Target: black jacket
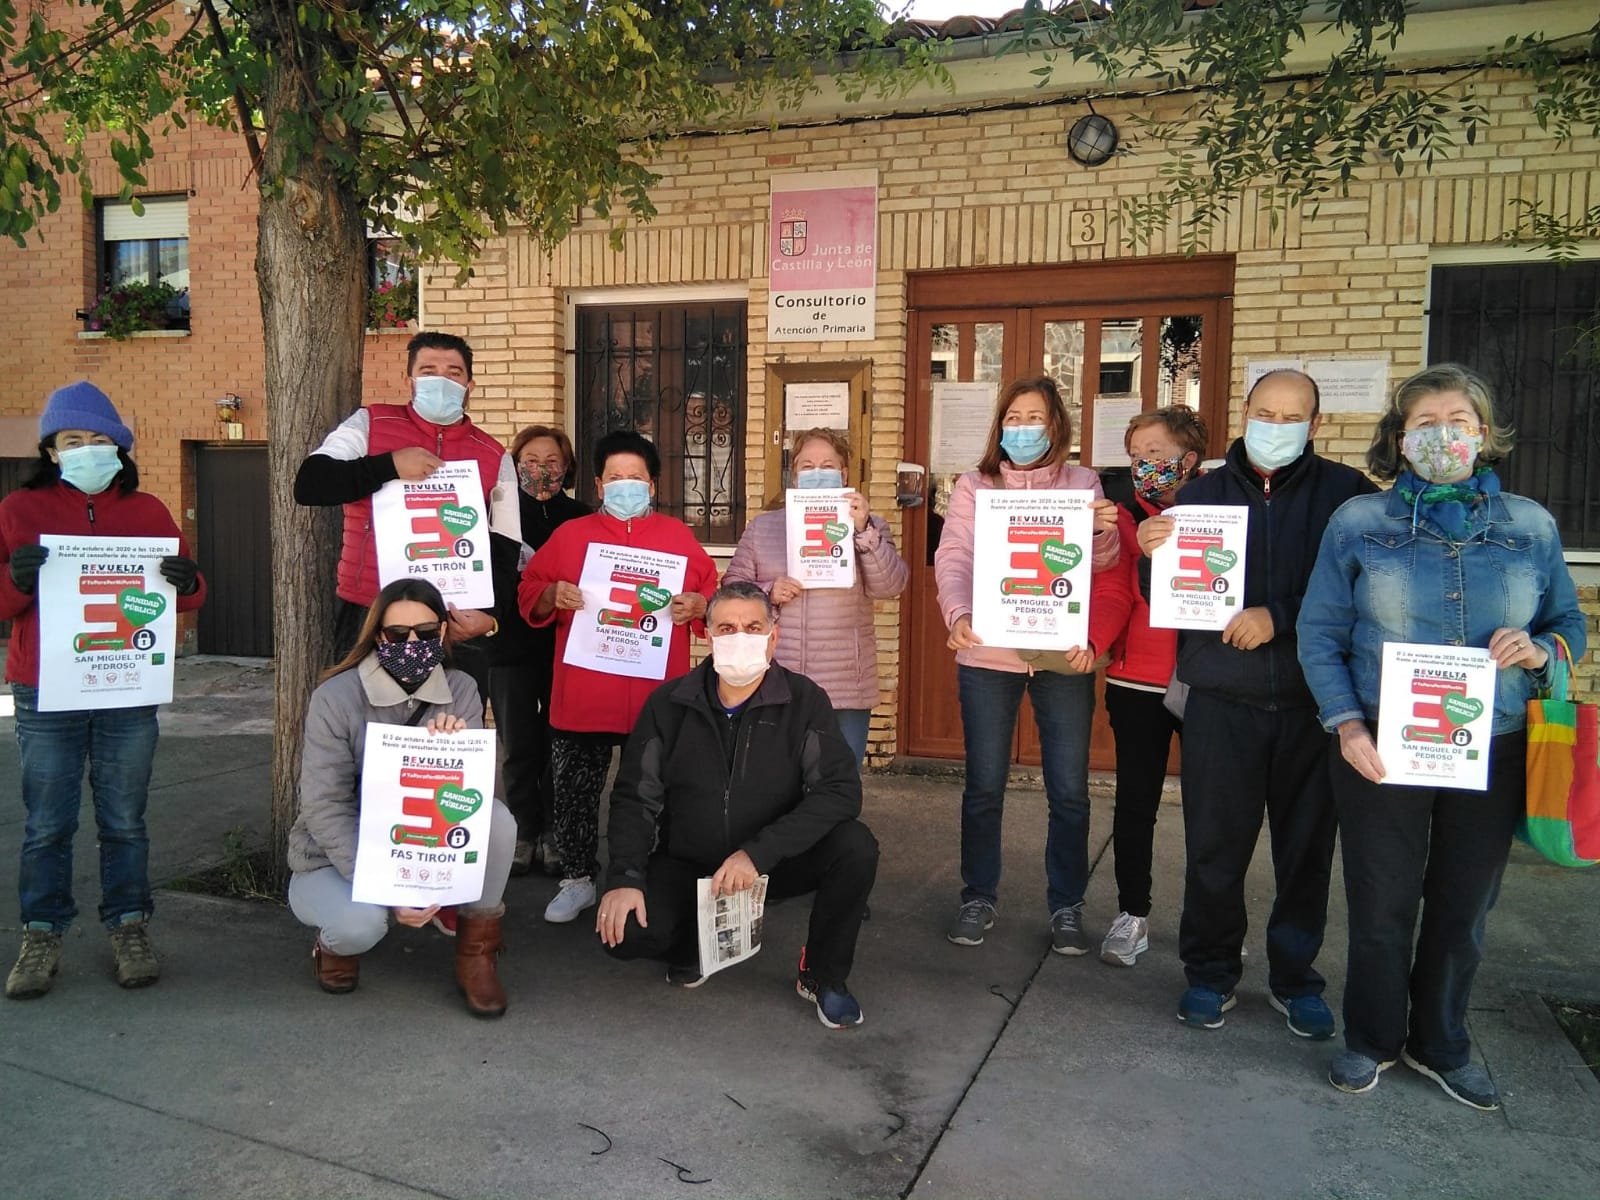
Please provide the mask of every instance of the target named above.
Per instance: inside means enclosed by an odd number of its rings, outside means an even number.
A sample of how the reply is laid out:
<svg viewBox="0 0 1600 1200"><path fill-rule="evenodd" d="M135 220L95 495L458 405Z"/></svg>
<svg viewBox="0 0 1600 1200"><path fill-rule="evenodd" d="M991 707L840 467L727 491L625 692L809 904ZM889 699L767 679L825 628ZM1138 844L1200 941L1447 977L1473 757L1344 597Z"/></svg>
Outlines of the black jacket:
<svg viewBox="0 0 1600 1200"><path fill-rule="evenodd" d="M522 545L534 552L542 548L557 527L568 520L588 515L592 512L589 505L562 491L546 501L537 500L519 487L522 542L509 556L495 555L491 564L495 575L496 617L500 627L498 634L486 643L496 666L519 665L536 661L549 663L554 657L556 628L554 623L536 629L528 625L518 609L518 592L523 566L530 556L522 553Z"/></svg>
<svg viewBox="0 0 1600 1200"><path fill-rule="evenodd" d="M1297 660L1296 621L1325 527L1335 510L1349 498L1379 490L1366 476L1352 467L1318 456L1309 444L1298 460L1274 473L1267 482L1249 462L1241 438L1231 444L1224 465L1185 484L1176 498L1179 504L1242 505L1250 508L1243 607L1265 606L1271 616L1275 632L1271 641L1249 652L1223 644L1219 631L1181 631L1176 668L1178 678L1196 691L1211 692L1233 701L1267 709L1316 707Z"/></svg>
<svg viewBox="0 0 1600 1200"><path fill-rule="evenodd" d="M656 849L711 874L734 852L743 848L761 873L811 848L838 824L860 815L861 775L825 692L810 679L773 663L743 708L730 718L715 697L716 676L709 658L685 676L662 685L650 695L626 744L610 801L608 887L644 887L647 862Z"/></svg>

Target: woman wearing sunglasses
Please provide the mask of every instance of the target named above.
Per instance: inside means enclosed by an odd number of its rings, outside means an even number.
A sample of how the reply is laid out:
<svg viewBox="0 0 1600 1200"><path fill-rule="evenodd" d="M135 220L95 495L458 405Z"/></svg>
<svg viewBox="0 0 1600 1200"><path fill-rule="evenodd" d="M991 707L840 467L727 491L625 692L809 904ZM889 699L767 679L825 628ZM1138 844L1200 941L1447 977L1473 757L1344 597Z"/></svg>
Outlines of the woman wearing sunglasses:
<svg viewBox="0 0 1600 1200"><path fill-rule="evenodd" d="M309 704L300 779L299 815L289 835L290 905L298 920L319 930L313 950L315 977L325 992L345 993L358 986L360 956L386 935L390 913L405 926L422 927L438 913L438 908L391 908L354 901L352 887L360 816L360 777L368 722L420 726L436 737L482 726L482 702L470 676L447 668L448 611L437 589L425 580L403 579L384 587L367 613L354 649L328 672ZM499 1017L508 1003L495 971L504 909L501 901L515 850L516 824L507 807L494 800L482 897L459 908L454 960L457 982L475 1016Z"/></svg>

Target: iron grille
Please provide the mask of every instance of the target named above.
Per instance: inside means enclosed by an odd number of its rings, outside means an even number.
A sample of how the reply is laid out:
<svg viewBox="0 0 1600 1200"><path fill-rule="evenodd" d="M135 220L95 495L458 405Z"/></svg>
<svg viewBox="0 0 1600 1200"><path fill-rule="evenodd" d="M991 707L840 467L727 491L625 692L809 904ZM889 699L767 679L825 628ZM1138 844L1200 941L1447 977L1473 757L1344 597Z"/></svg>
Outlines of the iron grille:
<svg viewBox="0 0 1600 1200"><path fill-rule="evenodd" d="M630 428L652 439L661 455L657 508L684 521L704 544L735 544L745 522L743 462L746 401L746 304L739 302L671 306L579 307L577 365L580 493L591 503L598 503L592 469L593 448L603 433Z"/></svg>

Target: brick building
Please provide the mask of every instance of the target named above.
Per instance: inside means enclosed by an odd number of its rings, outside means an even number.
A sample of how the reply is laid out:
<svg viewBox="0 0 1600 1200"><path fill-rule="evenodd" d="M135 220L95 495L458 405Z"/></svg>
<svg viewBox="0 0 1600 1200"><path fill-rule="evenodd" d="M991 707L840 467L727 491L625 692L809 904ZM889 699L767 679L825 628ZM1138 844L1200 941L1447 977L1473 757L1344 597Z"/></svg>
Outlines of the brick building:
<svg viewBox="0 0 1600 1200"><path fill-rule="evenodd" d="M852 477L891 524L914 573L905 597L878 605L876 650L882 690L872 729L873 759L959 755L959 719L928 567L951 462L938 443L962 418L951 383L995 384L1028 371L1055 374L1079 407L1083 459L1096 465L1095 423L1125 411L1096 397L1138 395L1142 407L1187 399L1209 419L1217 455L1240 429L1239 402L1251 363L1291 359L1372 369L1391 384L1427 361L1464 357L1495 377L1521 437L1505 482L1556 511L1593 630L1600 624L1600 369L1574 342L1573 329L1600 310L1600 245L1588 245L1565 271L1506 243L1520 198L1539 198L1574 214L1600 201L1600 143L1586 138L1560 149L1534 122L1526 83L1489 75L1474 84L1491 117L1486 135L1425 175L1362 170L1348 194L1271 226L1252 193L1193 258L1183 258L1175 226L1135 252L1122 239L1117 206L1157 185L1163 156L1144 149L1089 167L1070 159L1065 144L1093 82L1065 67L1051 91L1037 92L1024 55L994 58L996 23L960 18L943 29L956 40L954 95L930 91L893 103L847 109L820 101L770 127L695 135L671 142L658 161L657 218L612 249L604 221L586 221L550 255L517 233L488 247L466 286L424 277L425 324L465 335L478 353L474 419L504 438L527 421L561 421L583 447L607 427L630 422L655 432L666 457L665 499L725 557L745 520L780 494L786 384L823 381L845 385L858 458ZM245 443L261 437L259 322L251 268L253 224L241 150L224 135L197 129L152 176L152 189L190 195L191 330L117 344L86 336L72 315L90 293L95 220L76 210L55 216L43 245L0 250L0 281L41 300L16 317L17 387L0 412L32 413L51 384L88 373L132 409L151 488L187 514L201 505L195 467L218 443L217 397L242 394ZM768 299L787 284L771 270L769 218L775 177L873 169L878 203L871 340L769 341ZM1470 23L1446 3L1415 15L1401 55L1412 65L1457 61L1526 28L1535 9L1554 27L1592 23L1589 6L1554 0L1536 5L1474 5ZM1329 411L1318 444L1324 452L1359 463L1375 420L1371 411ZM367 399L399 394L398 337L369 337ZM896 464L930 466L928 504L897 506ZM1129 135L1132 112L1169 101L1096 101L1095 110ZM1600 653L1592 649L1582 671L1593 693ZM0 423L14 454L22 426Z"/></svg>

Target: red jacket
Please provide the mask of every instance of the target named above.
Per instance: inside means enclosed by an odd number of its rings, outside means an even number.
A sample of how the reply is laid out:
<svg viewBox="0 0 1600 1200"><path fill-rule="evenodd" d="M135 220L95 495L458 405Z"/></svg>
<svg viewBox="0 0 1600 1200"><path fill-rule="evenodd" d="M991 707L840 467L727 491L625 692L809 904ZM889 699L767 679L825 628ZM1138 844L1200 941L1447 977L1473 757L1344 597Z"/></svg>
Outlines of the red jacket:
<svg viewBox="0 0 1600 1200"><path fill-rule="evenodd" d="M1123 572L1131 593L1131 608L1125 624L1111 645L1111 660L1106 669L1108 678L1163 688L1170 682L1175 663L1177 646L1177 629L1151 628L1149 604L1139 585L1139 569L1142 557L1136 538L1137 522L1125 507L1119 507L1118 533L1122 552L1116 569ZM1137 497L1136 502L1150 515L1158 515L1162 510Z"/></svg>
<svg viewBox="0 0 1600 1200"><path fill-rule="evenodd" d="M438 426L417 416L412 405L367 405L369 424L367 455L380 455L411 446L427 449L446 462L476 460L487 505L498 479L502 460L507 456L505 447L465 418L449 426ZM343 541L337 576L337 596L365 608L379 593L376 544L372 526L371 496L344 505Z"/></svg>
<svg viewBox="0 0 1600 1200"><path fill-rule="evenodd" d="M555 665L550 715L552 728L569 732L630 733L647 698L663 681L619 676L568 665L563 661L574 612L560 608L541 620L532 615L535 604L550 585L557 582L579 583L590 543L628 546L684 556L687 560L684 592L698 592L709 598L718 585L715 565L686 525L672 517L657 513L623 522L602 511L562 523L525 567L518 591L518 607L524 618L534 627L556 622ZM666 680L680 677L690 670L690 628L669 623L671 634ZM704 634L703 621L692 622L694 632Z"/></svg>
<svg viewBox="0 0 1600 1200"><path fill-rule="evenodd" d="M111 537L180 538L179 554L193 557L167 509L157 497L137 491L125 496L115 484L93 497L59 481L45 488L22 488L0 500L0 619L13 621L5 677L8 682L37 687L39 626L34 594L19 591L10 578L9 564L14 548L39 542L41 534ZM197 588L191 595L177 597L177 612L198 610L207 595L204 575L197 575Z"/></svg>

